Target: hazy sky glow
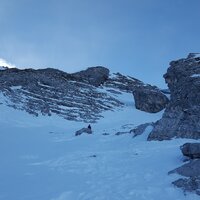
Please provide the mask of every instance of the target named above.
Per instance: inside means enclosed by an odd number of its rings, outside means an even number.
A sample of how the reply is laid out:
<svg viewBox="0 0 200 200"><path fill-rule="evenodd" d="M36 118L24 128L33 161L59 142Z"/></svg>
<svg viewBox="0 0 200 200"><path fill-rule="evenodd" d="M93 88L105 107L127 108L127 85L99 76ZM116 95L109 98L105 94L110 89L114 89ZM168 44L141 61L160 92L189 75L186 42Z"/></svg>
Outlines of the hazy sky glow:
<svg viewBox="0 0 200 200"><path fill-rule="evenodd" d="M0 0L0 57L19 67L31 67L36 68L53 67L58 68L67 72L74 72L92 66L101 65L107 67L114 72L118 72L131 75L144 81L145 82L155 84L164 88L164 82L162 75L166 72L169 61L185 57L190 52L199 52L200 42L200 0L89 0L4 0Z"/></svg>
<svg viewBox="0 0 200 200"><path fill-rule="evenodd" d="M15 68L16 66L10 63L5 60L0 58L0 67L4 66L3 67Z"/></svg>

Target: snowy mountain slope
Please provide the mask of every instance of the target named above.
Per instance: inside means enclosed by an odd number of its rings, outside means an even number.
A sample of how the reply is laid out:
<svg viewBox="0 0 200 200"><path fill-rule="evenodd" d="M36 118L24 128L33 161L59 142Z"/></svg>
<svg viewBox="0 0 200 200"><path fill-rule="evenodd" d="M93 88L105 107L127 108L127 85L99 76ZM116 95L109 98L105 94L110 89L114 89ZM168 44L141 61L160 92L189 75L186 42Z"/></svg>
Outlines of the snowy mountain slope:
<svg viewBox="0 0 200 200"><path fill-rule="evenodd" d="M0 171L0 200L106 200L167 200L171 199L182 200L194 200L200 198L194 194L189 194L185 195L170 183L178 177L167 175L169 171L179 166L182 161L182 157L179 148L186 140L177 140L158 142L146 142L147 136L152 127L147 128L144 134L133 139L131 134L115 135L117 131L127 131L142 123L155 121L161 118L162 112L155 114L151 114L136 110L133 105L131 94L121 93L117 98L124 102L124 107L117 108L113 111L106 111L102 112L103 118L92 124L93 134L89 135L84 134L78 137L74 136L75 131L88 125L82 122L78 122L68 121L55 115L49 116L41 116L35 117L23 111L15 110L5 105L4 102L8 100L2 94L0 98L0 124L1 128L0 135L0 156L1 160Z"/></svg>
<svg viewBox="0 0 200 200"><path fill-rule="evenodd" d="M123 75L119 73L115 74L109 74L109 69L102 67L92 67L85 70L72 74L67 73L59 70L51 68L34 70L35 69L25 69L21 70L16 68L12 69L0 70L0 90L7 99L5 104L19 110L24 110L29 113L36 116L41 115L51 115L55 114L67 120L76 121L80 121L90 123L97 121L102 117L102 112L119 108L124 106L123 102L119 101L118 96L123 92L130 94L135 90L143 90L145 89L149 92L147 96L152 96L152 90L158 94L158 90L160 95L167 99L165 95L160 92L157 87L145 84L143 82L131 77ZM149 105L152 101L152 100L144 106L154 108L156 103ZM167 102L161 103L162 105L159 111L165 108ZM133 94L131 98L133 100Z"/></svg>

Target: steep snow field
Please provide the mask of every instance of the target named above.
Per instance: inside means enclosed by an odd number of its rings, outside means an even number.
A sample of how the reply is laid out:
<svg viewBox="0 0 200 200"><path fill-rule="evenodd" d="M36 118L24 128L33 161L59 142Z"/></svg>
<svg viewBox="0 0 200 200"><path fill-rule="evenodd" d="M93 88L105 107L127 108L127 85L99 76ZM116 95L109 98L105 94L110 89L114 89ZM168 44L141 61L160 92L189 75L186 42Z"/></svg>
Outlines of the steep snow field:
<svg viewBox="0 0 200 200"><path fill-rule="evenodd" d="M18 111L0 104L0 157L1 161L0 168L0 200L161 200L168 200L172 199L177 200L195 200L200 198L194 194L190 194L184 195L182 191L174 187L171 182L177 178L177 175L167 175L169 171L181 165L183 159L179 147L187 140L176 140L160 142L149 142L145 140L152 127L148 127L143 135L133 138L129 133L117 136L114 134L120 131L124 132L129 130L142 123L155 121L162 117L162 112L157 114L150 114L136 110L133 104L131 95L124 95L120 97L124 102L126 106L122 109L114 111L104 112L104 117L95 124L92 124L93 134L89 135L84 134L77 137L74 136L75 131L88 125L83 123L71 122L55 116L47 117L42 116L38 117L34 117L22 111ZM0 102L5 101L4 96L0 96Z"/></svg>

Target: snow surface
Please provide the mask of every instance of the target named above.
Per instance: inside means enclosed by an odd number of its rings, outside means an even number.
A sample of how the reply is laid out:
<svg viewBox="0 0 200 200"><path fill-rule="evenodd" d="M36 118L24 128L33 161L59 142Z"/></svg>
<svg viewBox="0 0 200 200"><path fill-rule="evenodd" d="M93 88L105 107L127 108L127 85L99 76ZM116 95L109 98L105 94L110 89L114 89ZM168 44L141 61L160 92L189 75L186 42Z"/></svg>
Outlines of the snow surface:
<svg viewBox="0 0 200 200"><path fill-rule="evenodd" d="M6 68L2 66L0 66L0 70L6 70Z"/></svg>
<svg viewBox="0 0 200 200"><path fill-rule="evenodd" d="M44 84L43 84L40 82L38 82L38 85L49 88L54 88L54 87Z"/></svg>
<svg viewBox="0 0 200 200"><path fill-rule="evenodd" d="M184 195L182 190L176 188L170 183L178 178L178 175L167 175L169 171L181 165L183 157L178 147L189 140L177 140L158 142L153 141L151 142L146 141L149 132L152 127L148 127L143 135L133 138L129 133L117 136L114 133L121 131L127 131L142 123L155 121L162 117L162 112L155 114L150 114L136 110L131 102L133 99L131 94L120 96L126 106L122 109L103 113L104 117L95 124L92 124L93 135L88 135L84 134L77 137L74 136L75 131L88 125L80 122L67 121L54 115L50 117L34 117L22 111L17 111L2 104L5 100L4 96L0 96L0 124L1 128L0 135L0 156L1 160L0 171L0 200L161 200L194 200L199 199L199 195L191 194Z"/></svg>
<svg viewBox="0 0 200 200"><path fill-rule="evenodd" d="M10 88L13 90L17 90L22 89L22 86L11 86Z"/></svg>
<svg viewBox="0 0 200 200"><path fill-rule="evenodd" d="M0 66L5 67L12 68L16 68L16 66L6 61L5 59L1 58L0 59Z"/></svg>

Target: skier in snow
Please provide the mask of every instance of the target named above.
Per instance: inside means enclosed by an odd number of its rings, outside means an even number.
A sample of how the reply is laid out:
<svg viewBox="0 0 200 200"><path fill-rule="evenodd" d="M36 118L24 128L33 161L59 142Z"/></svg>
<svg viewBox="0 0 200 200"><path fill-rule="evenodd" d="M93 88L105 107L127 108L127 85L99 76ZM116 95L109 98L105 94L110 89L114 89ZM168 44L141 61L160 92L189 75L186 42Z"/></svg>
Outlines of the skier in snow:
<svg viewBox="0 0 200 200"><path fill-rule="evenodd" d="M91 130L91 125L89 123L88 128L89 129Z"/></svg>

